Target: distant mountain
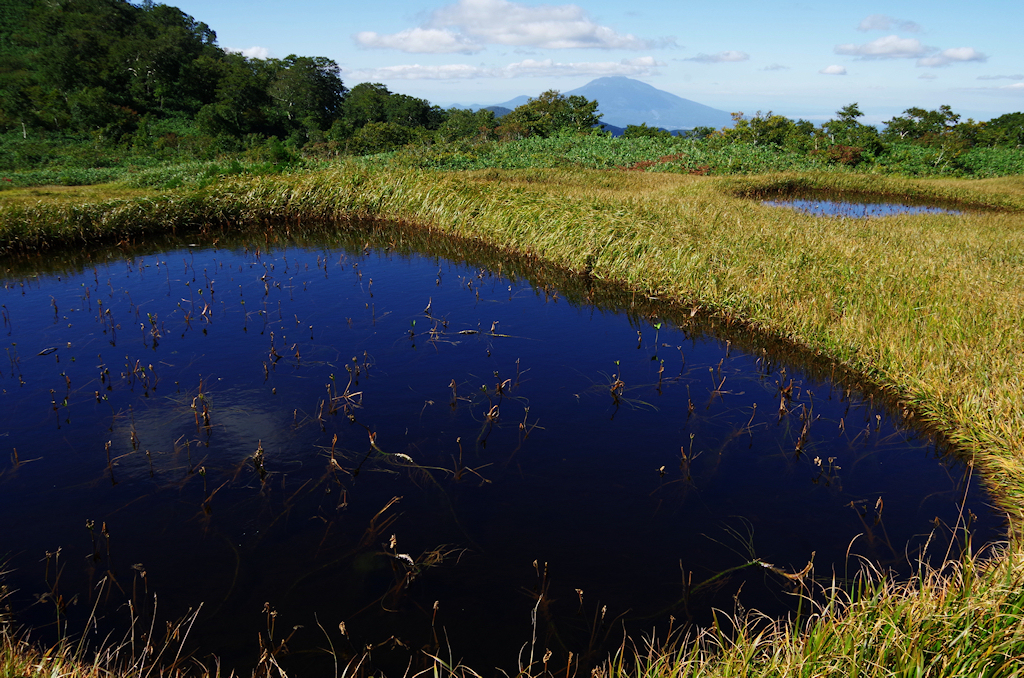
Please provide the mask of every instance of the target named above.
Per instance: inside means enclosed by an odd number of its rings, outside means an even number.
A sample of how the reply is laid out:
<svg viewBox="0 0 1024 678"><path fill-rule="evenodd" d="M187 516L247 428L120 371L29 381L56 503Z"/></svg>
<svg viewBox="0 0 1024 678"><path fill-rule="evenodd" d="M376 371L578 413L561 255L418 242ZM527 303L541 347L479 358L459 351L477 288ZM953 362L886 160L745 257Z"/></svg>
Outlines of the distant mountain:
<svg viewBox="0 0 1024 678"><path fill-rule="evenodd" d="M733 126L730 113L695 102L656 88L640 81L621 76L601 77L579 88L562 93L566 95L579 95L598 102L602 123L620 127L645 123L649 126L670 129L691 129L698 126L707 126L717 128Z"/></svg>
<svg viewBox="0 0 1024 678"><path fill-rule="evenodd" d="M625 126L645 124L649 126L670 130L685 130L700 126L717 128L733 126L730 113L695 102L656 88L640 81L621 76L601 77L579 88L562 93L566 96L579 95L598 102L603 124L617 136ZM499 117L528 102L530 97L522 95L500 104L485 107L477 104L467 107L474 111L483 108L491 110Z"/></svg>
<svg viewBox="0 0 1024 678"><path fill-rule="evenodd" d="M513 109L499 105L489 106L481 108L480 110L489 110L493 112L496 118L500 118L510 113Z"/></svg>
<svg viewBox="0 0 1024 678"><path fill-rule="evenodd" d="M532 97L521 95L507 101L488 108L494 108L499 107L511 110L527 103Z"/></svg>

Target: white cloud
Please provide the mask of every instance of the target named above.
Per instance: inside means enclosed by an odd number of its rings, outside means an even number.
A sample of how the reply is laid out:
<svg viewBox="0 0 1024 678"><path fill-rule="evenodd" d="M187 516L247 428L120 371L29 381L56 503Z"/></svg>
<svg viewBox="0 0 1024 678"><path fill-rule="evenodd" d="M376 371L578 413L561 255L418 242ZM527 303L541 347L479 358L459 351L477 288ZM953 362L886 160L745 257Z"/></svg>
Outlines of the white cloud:
<svg viewBox="0 0 1024 678"><path fill-rule="evenodd" d="M648 75L654 72L656 68L665 64L649 56L615 62L598 62L558 63L548 59L539 61L535 60L527 60L504 67L503 72L505 77L573 76L578 75L599 76L622 75L629 76Z"/></svg>
<svg viewBox="0 0 1024 678"><path fill-rule="evenodd" d="M1015 75L986 75L978 76L978 80L994 80L1001 79L1020 80L1024 80L1024 74L1017 74Z"/></svg>
<svg viewBox="0 0 1024 678"><path fill-rule="evenodd" d="M351 77L364 80L454 80L461 79L572 76L607 76L612 75L641 76L653 74L663 63L649 56L615 62L582 62L560 63L550 59L542 60L529 59L504 66L491 68L456 64L437 66L427 66L415 64L366 69L350 72Z"/></svg>
<svg viewBox="0 0 1024 678"><path fill-rule="evenodd" d="M858 56L864 58L922 58L935 51L936 48L924 46L919 40L911 38L901 38L896 35L889 35L862 45L849 44L837 45L833 51L838 54Z"/></svg>
<svg viewBox="0 0 1024 678"><path fill-rule="evenodd" d="M410 64L368 69L353 70L348 73L351 78L368 81L403 79L410 80L447 80L470 79L486 77L500 77L495 69L459 64L454 64L435 66L426 66L418 64Z"/></svg>
<svg viewBox="0 0 1024 678"><path fill-rule="evenodd" d="M820 70L819 73L829 75L846 75L847 73L846 68L840 65L830 65Z"/></svg>
<svg viewBox="0 0 1024 678"><path fill-rule="evenodd" d="M434 11L423 26L390 35L382 35L372 32L360 33L353 37L361 46L395 49L407 52L434 53L477 52L486 44L553 49L588 48L611 49L647 49L657 45L654 41L639 38L631 34L621 34L609 27L600 25L593 21L584 9L575 4L530 6L507 0L459 0ZM666 38L656 43L661 46L674 45L674 39ZM438 38L436 43L430 44L430 36Z"/></svg>
<svg viewBox="0 0 1024 678"><path fill-rule="evenodd" d="M774 63L760 70L767 71L771 71L788 70L791 68L782 64Z"/></svg>
<svg viewBox="0 0 1024 678"><path fill-rule="evenodd" d="M1013 83L1015 84L1001 86L998 88L1004 90L1017 91L1024 92L1024 83Z"/></svg>
<svg viewBox="0 0 1024 678"><path fill-rule="evenodd" d="M896 35L889 35L861 45L849 44L837 45L833 50L838 54L855 56L864 59L887 59L910 58L917 59L917 67L943 67L955 63L960 63L973 61L984 62L988 57L972 47L949 48L942 50L924 45L915 38L902 38Z"/></svg>
<svg viewBox="0 0 1024 678"><path fill-rule="evenodd" d="M977 61L982 62L986 61L988 56L970 47L964 47L962 48L951 48L943 50L938 53L918 60L916 65L924 67L943 67L956 62L960 62Z"/></svg>
<svg viewBox="0 0 1024 678"><path fill-rule="evenodd" d="M230 53L238 53L248 58L263 59L269 58L270 52L267 48L258 46L252 46L252 47L241 49L229 48L225 48L224 51Z"/></svg>
<svg viewBox="0 0 1024 678"><path fill-rule="evenodd" d="M353 37L359 45L366 48L394 49L411 53L472 53L481 51L483 46L447 29L426 29L417 27L389 35L384 35L368 31L358 33Z"/></svg>
<svg viewBox="0 0 1024 678"><path fill-rule="evenodd" d="M865 18L858 26L858 30L863 31L877 30L888 31L895 28L906 32L916 33L921 31L921 26L915 22L896 19L883 14L874 14Z"/></svg>
<svg viewBox="0 0 1024 678"><path fill-rule="evenodd" d="M695 56L683 60L705 63L739 62L749 60L749 55L741 51L729 50L716 53L711 55L702 53Z"/></svg>

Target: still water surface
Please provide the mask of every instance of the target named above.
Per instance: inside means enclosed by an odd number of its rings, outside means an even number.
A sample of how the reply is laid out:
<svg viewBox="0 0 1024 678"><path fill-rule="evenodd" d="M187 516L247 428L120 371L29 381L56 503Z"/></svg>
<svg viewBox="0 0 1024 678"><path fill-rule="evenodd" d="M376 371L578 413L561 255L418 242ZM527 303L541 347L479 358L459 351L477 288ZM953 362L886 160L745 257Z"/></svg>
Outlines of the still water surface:
<svg viewBox="0 0 1024 678"><path fill-rule="evenodd" d="M835 216L858 219L890 216L902 214L945 214L960 215L962 211L931 205L917 204L908 201L900 202L884 201L866 197L862 199L827 199L811 197L791 197L762 201L764 205L774 207L784 207L816 216Z"/></svg>
<svg viewBox="0 0 1024 678"><path fill-rule="evenodd" d="M156 593L158 625L203 603L189 646L200 660L218 654L227 669L251 667L272 628L275 642L289 637L286 665L329 670L328 638L343 661L371 645L380 667L404 670L408 656L445 647L480 670L513 669L536 624L537 649L595 657L630 633L707 620L712 606L732 611L738 604L780 614L794 608L794 584L776 571L799 572L813 559L818 579L851 576L859 555L900 571L934 533L931 549L942 556L963 501L980 544L1000 529L959 462L846 383L817 380L761 351L745 354L723 340L694 335L658 316L568 302L560 291L462 263L353 245L267 245L260 240L244 248L199 243L127 258L98 257L78 270L7 277L0 298L3 322L0 518L18 617L51 633L60 608L69 633L80 633L98 600L100 636L128 620L128 600L147 624Z"/></svg>

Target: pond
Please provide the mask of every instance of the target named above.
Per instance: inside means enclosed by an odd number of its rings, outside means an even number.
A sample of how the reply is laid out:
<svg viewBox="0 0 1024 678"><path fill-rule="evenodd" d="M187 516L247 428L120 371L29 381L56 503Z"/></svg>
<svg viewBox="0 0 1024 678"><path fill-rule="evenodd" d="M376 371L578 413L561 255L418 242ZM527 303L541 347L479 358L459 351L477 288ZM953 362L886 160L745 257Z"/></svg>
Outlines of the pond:
<svg viewBox="0 0 1024 678"><path fill-rule="evenodd" d="M862 556L884 568L906 572L919 557L944 556L953 532L972 531L976 545L998 536L1001 526L964 465L907 417L832 368L794 362L785 347L720 329L703 334L701 315L584 282L579 286L508 264L412 252L386 228L302 237L204 235L129 251L95 251L69 261L12 262L0 294L5 350L0 370L3 404L0 514L17 618L47 634L83 634L96 642L136 617L138 629L180 618L201 605L185 649L202 662L219 655L224 670L250 670L265 647L288 641L281 665L329 671L331 646L341 662L373 648L367 665L400 672L423 651L451 653L478 670L511 669L535 651L587 665L632 634L710 620L710 609L754 608L781 615L796 609L795 592L813 595L815 579L850 581Z"/></svg>
<svg viewBox="0 0 1024 678"><path fill-rule="evenodd" d="M857 219L892 216L902 214L944 214L961 215L962 211L949 207L915 201L910 199L896 200L867 195L851 195L840 197L832 197L827 194L809 193L783 196L770 200L763 200L761 204L772 207L782 207L817 216L836 216Z"/></svg>

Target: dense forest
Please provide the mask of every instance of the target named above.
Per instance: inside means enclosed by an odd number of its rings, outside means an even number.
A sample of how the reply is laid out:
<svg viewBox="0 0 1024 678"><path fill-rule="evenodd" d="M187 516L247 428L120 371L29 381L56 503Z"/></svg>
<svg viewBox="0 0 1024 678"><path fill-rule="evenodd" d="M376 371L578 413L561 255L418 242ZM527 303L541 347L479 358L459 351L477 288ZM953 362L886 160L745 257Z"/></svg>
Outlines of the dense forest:
<svg viewBox="0 0 1024 678"><path fill-rule="evenodd" d="M338 65L327 57L290 55L282 59L256 59L222 50L212 28L174 7L145 0L138 5L122 0L2 0L0 18L0 169L7 173L45 168L90 168L157 161L212 160L229 156L282 163L399 151L407 162L454 168L486 164L496 144L569 135L603 136L597 102L549 91L498 119L492 111L444 110L425 100L392 92L379 83L363 83L346 88ZM858 104L849 104L822 126L769 113L734 114L734 127L723 129L698 128L675 134L641 124L627 127L622 137L642 140L663 160L680 140L698 141L709 150L737 147L801 158L803 164L856 167L905 165L908 158L916 158L913 173L927 173L929 165L946 174L978 174L971 162L958 160L973 149L1020 150L1024 145L1024 113L1012 113L987 121L964 120L947 105L934 110L911 107L879 128L861 123ZM1004 154L986 173L1018 173L1024 165ZM701 165L715 172L721 163Z"/></svg>

